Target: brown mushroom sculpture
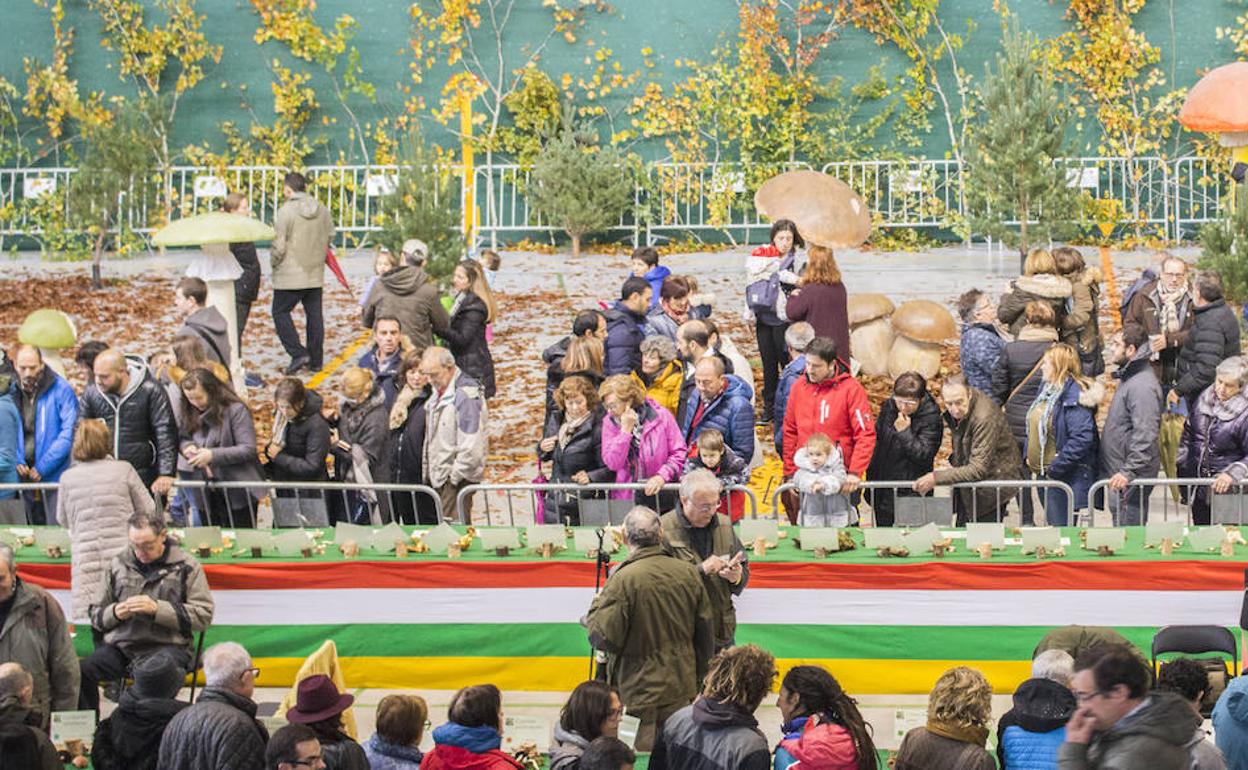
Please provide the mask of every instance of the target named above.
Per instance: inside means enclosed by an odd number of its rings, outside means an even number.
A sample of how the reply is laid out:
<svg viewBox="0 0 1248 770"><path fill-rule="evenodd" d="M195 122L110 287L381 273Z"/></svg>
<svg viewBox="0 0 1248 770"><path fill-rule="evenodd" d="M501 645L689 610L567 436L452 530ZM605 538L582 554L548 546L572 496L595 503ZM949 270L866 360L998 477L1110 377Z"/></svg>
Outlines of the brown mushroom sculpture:
<svg viewBox="0 0 1248 770"><path fill-rule="evenodd" d="M1232 173L1237 182L1243 179L1245 167L1248 162L1248 62L1233 62L1213 69L1198 81L1189 92L1178 116L1179 123L1191 131L1216 134L1221 145L1232 149L1232 156L1236 167Z"/></svg>
<svg viewBox="0 0 1248 770"><path fill-rule="evenodd" d="M887 296L878 293L851 294L848 298L848 318L851 331L850 337L851 349L864 374L883 375L888 373L888 358L894 342L894 334L890 320L896 306Z"/></svg>
<svg viewBox="0 0 1248 770"><path fill-rule="evenodd" d="M807 243L833 248L854 248L866 241L871 232L871 216L863 199L849 186L837 178L812 170L797 170L783 173L769 179L757 190L754 197L756 209L765 216L773 220L784 218L792 220Z"/></svg>
<svg viewBox="0 0 1248 770"><path fill-rule="evenodd" d="M916 371L930 379L939 373L942 347L944 341L957 336L958 330L952 314L941 304L928 300L910 300L902 304L892 315L891 324L896 336L888 360L888 373L894 378L907 371Z"/></svg>

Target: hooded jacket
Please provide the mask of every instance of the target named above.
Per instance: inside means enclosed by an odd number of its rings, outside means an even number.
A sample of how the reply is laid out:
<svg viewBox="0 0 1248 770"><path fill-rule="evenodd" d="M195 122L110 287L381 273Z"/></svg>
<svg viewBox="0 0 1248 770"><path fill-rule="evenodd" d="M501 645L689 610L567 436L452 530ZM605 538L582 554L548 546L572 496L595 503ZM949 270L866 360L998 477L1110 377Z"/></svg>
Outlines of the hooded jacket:
<svg viewBox="0 0 1248 770"><path fill-rule="evenodd" d="M937 485L990 480L1007 480L1020 478L1022 471L1021 459L1018 446L1001 411L990 398L972 388L967 414L958 421L946 412L945 418L950 431L952 451L949 460L950 467L934 470L934 478ZM1003 505L1018 492L1014 488L976 490L962 488L955 491L955 503L959 503L965 517L977 516L990 517L999 505Z"/></svg>
<svg viewBox="0 0 1248 770"><path fill-rule="evenodd" d="M1032 301L1043 301L1050 305L1053 309L1059 329L1066 315L1067 300L1072 296L1071 282L1065 277L1047 274L1022 276L1013 282L1010 290L1002 296L997 309L998 319L1009 327L1010 333L1016 336L1025 324L1025 306Z"/></svg>
<svg viewBox="0 0 1248 770"><path fill-rule="evenodd" d="M208 360L217 362L228 369L230 365L230 344L226 319L216 307L209 305L198 309L186 317L182 327L177 331L177 336L189 336L199 340Z"/></svg>
<svg viewBox="0 0 1248 770"><path fill-rule="evenodd" d="M647 319L646 315L632 312L622 301L617 301L615 305L605 313L607 328L607 334L604 344L604 373L607 377L618 374L628 374L640 368L641 362L640 346L645 337L644 328Z"/></svg>
<svg viewBox="0 0 1248 770"><path fill-rule="evenodd" d="M329 210L315 198L304 192L295 192L278 208L274 223L275 235L271 249L272 284L275 290L294 290L323 288L326 256L333 234L333 226Z"/></svg>
<svg viewBox="0 0 1248 770"><path fill-rule="evenodd" d="M1177 459L1180 477L1210 478L1224 472L1238 482L1248 474L1248 397L1242 392L1223 402L1217 399L1214 386L1209 386L1199 397L1184 426ZM1208 486L1198 488L1197 494L1207 494Z"/></svg>
<svg viewBox="0 0 1248 770"><path fill-rule="evenodd" d="M1134 770L1141 767L1150 770L1187 770L1190 766L1192 737L1201 720L1191 706L1177 694L1154 690L1133 710L1104 732L1096 734L1088 745L1063 743L1058 750L1058 769L1063 770L1090 770L1095 767L1104 770Z"/></svg>
<svg viewBox="0 0 1248 770"><path fill-rule="evenodd" d="M1188 335L1179 351L1177 363L1177 380L1174 389L1190 402L1196 399L1203 390L1214 383L1216 367L1225 359L1239 355L1241 350L1239 320L1223 298L1202 306L1193 306L1193 323Z"/></svg>
<svg viewBox="0 0 1248 770"><path fill-rule="evenodd" d="M1148 360L1149 352L1147 348L1137 353L1136 357L1118 370L1114 376L1120 380L1106 415L1100 447L1100 461L1102 478L1122 472L1128 479L1156 477L1160 469L1160 455L1158 436L1163 406L1163 397L1159 383Z"/></svg>
<svg viewBox="0 0 1248 770"><path fill-rule="evenodd" d="M376 733L362 745L371 770L417 770L420 766L423 755L419 748L412 746L403 746L391 743L382 738L380 734Z"/></svg>
<svg viewBox="0 0 1248 770"><path fill-rule="evenodd" d="M69 465L75 427L79 416L80 406L76 394L68 382L46 365L34 389L35 408L34 465L43 482L55 483ZM18 455L18 464L26 464L24 423L21 417L27 395L19 386L13 393L19 416L17 439Z"/></svg>
<svg viewBox="0 0 1248 770"><path fill-rule="evenodd" d="M22 770L63 770L64 766L60 761L56 750L45 731L41 727L39 714L19 702L16 696L9 696L0 701L0 726L14 726L28 730L34 738L41 761L37 768L22 768Z"/></svg>
<svg viewBox="0 0 1248 770"><path fill-rule="evenodd" d="M790 361L781 372L773 400L773 435L774 445L777 453L783 456L783 437L786 411L793 384L804 374L806 366L805 354L802 354Z"/></svg>
<svg viewBox="0 0 1248 770"><path fill-rule="evenodd" d="M96 770L157 770L158 755L163 732L172 719L192 704L175 699L157 698L139 698L131 688L123 692L114 711L98 724L91 750L92 767Z"/></svg>
<svg viewBox="0 0 1248 770"><path fill-rule="evenodd" d="M1021 330L1016 340L1006 344L993 373L992 398L1003 407L1012 434L1020 447L1025 444L1027 431L1026 416L1042 385L1039 363L1045 352L1058 341L1057 333L1053 328L1028 325Z"/></svg>
<svg viewBox="0 0 1248 770"><path fill-rule="evenodd" d="M822 720L816 717L798 717L784 726L784 737L776 748L773 770L788 770L791 766L798 770L805 768L818 768L822 770L858 770L857 750L852 737L846 728L833 722Z"/></svg>
<svg viewBox="0 0 1248 770"><path fill-rule="evenodd" d="M20 479L16 469L19 464L25 464L24 447L20 440L22 433L22 419L11 392L0 393L0 484L18 484ZM17 492L11 490L0 490L0 500L14 498Z"/></svg>
<svg viewBox="0 0 1248 770"><path fill-rule="evenodd" d="M662 727L654 748L649 767L655 770L768 770L771 764L768 743L753 715L734 703L723 703L704 696L671 716Z"/></svg>
<svg viewBox="0 0 1248 770"><path fill-rule="evenodd" d="M622 484L644 481L658 474L668 483L678 481L687 457L687 448L675 420L669 412L648 399L638 411L639 439L634 449L632 435L622 431L615 417L608 415L604 417L602 431L602 458L605 465L615 473L615 482ZM619 490L611 493L613 499L634 499L633 490Z"/></svg>
<svg viewBox="0 0 1248 770"><path fill-rule="evenodd" d="M372 329L377 318L392 317L398 320L401 333L409 338L415 348L422 349L432 345L434 329L444 329L449 323L449 317L441 302L439 289L422 268L409 265L401 265L381 274L373 284L364 302L362 313L362 322L364 327Z"/></svg>
<svg viewBox="0 0 1248 770"><path fill-rule="evenodd" d="M126 356L129 382L124 394L104 394L94 382L88 386L82 397L81 419L102 419L109 426L113 441L112 453L115 458L129 462L149 488L157 476L174 476L178 451L178 433L167 392L150 373L145 362L136 356Z"/></svg>
<svg viewBox="0 0 1248 770"><path fill-rule="evenodd" d="M316 391L308 389L305 393L305 404L295 419L288 422L283 436L277 437L282 445L282 451L269 458L267 469L269 477L275 481L328 481L326 460L330 447L329 437L330 429L328 423L321 414L323 399Z"/></svg>
<svg viewBox="0 0 1248 770"><path fill-rule="evenodd" d="M677 333L680 323L665 312L661 304L653 307L646 316L646 321L643 330L645 336L660 336L665 337L675 343L677 338Z"/></svg>
<svg viewBox="0 0 1248 770"><path fill-rule="evenodd" d="M867 470L876 444L875 425L865 388L838 362L833 372L819 383L813 383L804 375L794 382L784 413L783 459L785 477L791 477L796 471L794 457L798 449L803 448L812 433L823 433L839 446L848 472L862 478Z"/></svg>
<svg viewBox="0 0 1248 770"><path fill-rule="evenodd" d="M754 411L751 405L752 388L742 379L734 375L724 375L724 385L719 395L705 407L698 423L694 426L693 421L703 403L702 393L696 387L691 394L680 422L681 434L687 446L692 446L701 432L709 428L717 429L722 433L726 444L740 457L748 460L754 456Z"/></svg>
<svg viewBox="0 0 1248 770"><path fill-rule="evenodd" d="M252 700L232 691L208 685L194 705L179 712L169 723L161 742L158 763L159 770L263 770L265 748L269 737L266 727L256 719L257 705Z"/></svg>
<svg viewBox="0 0 1248 770"><path fill-rule="evenodd" d="M682 386L684 382L684 369L678 361L672 361L664 365L647 384L644 377L637 371L633 371L630 376L636 382L645 390L647 397L666 409L675 416L679 412Z"/></svg>
<svg viewBox="0 0 1248 770"><path fill-rule="evenodd" d="M163 645L191 649L195 634L210 626L214 612L214 601L202 566L169 538L162 557L142 570L132 548L127 548L114 558L105 577L103 588L90 608L92 626L103 633L106 643L119 647L129 658ZM113 608L116 603L141 594L156 600L157 608L155 616L135 615L123 621L117 618Z"/></svg>
<svg viewBox="0 0 1248 770"><path fill-rule="evenodd" d="M55 599L42 587L15 578L13 603L0 631L0 660L19 663L32 675L34 686L31 708L39 714L41 724L47 724L52 711L76 710L78 700L80 673L77 658L62 609Z"/></svg>
<svg viewBox="0 0 1248 770"><path fill-rule="evenodd" d="M488 311L485 301L469 290L458 301L446 327L437 330L439 335L445 339L458 367L466 374L482 385L486 399L493 398L495 391L494 363L486 339L486 330Z"/></svg>
<svg viewBox="0 0 1248 770"><path fill-rule="evenodd" d="M421 764L422 770L506 770L523 767L518 761L500 750L501 737L496 729L489 727L465 727L451 721L434 729L433 736L435 743L433 750L424 755Z"/></svg>
<svg viewBox="0 0 1248 770"><path fill-rule="evenodd" d="M57 498L56 522L69 530L71 541L71 568L72 612L74 619L86 619L91 601L97 596L113 559L128 548L128 519L136 512L155 513L155 502L129 463L108 458L75 464L62 477Z"/></svg>
<svg viewBox="0 0 1248 770"><path fill-rule="evenodd" d="M1101 271L1095 267L1087 267L1081 271L1068 276L1072 289L1072 296L1068 311L1061 322L1060 333L1062 341L1073 346L1079 354L1084 366L1084 375L1095 376L1103 372L1104 368L1099 322L1100 283L1103 277Z"/></svg>
<svg viewBox="0 0 1248 770"><path fill-rule="evenodd" d="M618 690L621 701L631 710L689 703L696 695L714 649L713 609L699 570L664 544L634 548L626 559L612 572L602 591L593 600L585 620L589 639L594 648L607 653L607 682Z"/></svg>
<svg viewBox="0 0 1248 770"><path fill-rule="evenodd" d="M672 274L668 267L657 264L648 270L642 278L650 284L652 291L652 295L649 308L652 309L658 306L660 298L663 282Z"/></svg>
<svg viewBox="0 0 1248 770"><path fill-rule="evenodd" d="M1002 770L1053 770L1056 766L1057 751L1065 739L1065 727L1077 706L1071 690L1049 679L1033 678L1022 683L1013 695L1013 707L998 721L997 734L998 738L997 757Z"/></svg>
<svg viewBox="0 0 1248 770"><path fill-rule="evenodd" d="M425 474L430 484L436 488L449 484L478 483L483 477L488 446L487 430L488 418L487 404L481 386L463 371L457 371L444 392L433 394L425 403L426 423L423 465Z"/></svg>
<svg viewBox="0 0 1248 770"><path fill-rule="evenodd" d="M1225 756L1228 766L1234 768L1248 767L1248 677L1241 676L1230 680L1216 703L1212 712L1212 719L1215 743Z"/></svg>
<svg viewBox="0 0 1248 770"><path fill-rule="evenodd" d="M549 424L551 416L558 408L553 396L561 383L564 376L561 364L567 353L572 337L567 335L545 349L542 353L542 360L547 369L545 395L545 410L542 425Z"/></svg>
<svg viewBox="0 0 1248 770"><path fill-rule="evenodd" d="M897 431L894 426L899 413L894 397L887 399L882 403L875 425L876 433L875 449L867 473L867 479L879 481L912 481L933 470L935 458L943 441L944 422L938 405L929 393L925 393L911 416L910 426L904 431ZM913 490L902 488L895 490L879 490L869 498L878 524L882 514L884 523L892 523L895 508L894 495L914 496Z"/></svg>
<svg viewBox="0 0 1248 770"><path fill-rule="evenodd" d="M590 742L574 731L564 729L561 724L555 723L553 734L554 742L550 749L550 761L549 770L572 770L577 767L584 752L588 749Z"/></svg>
<svg viewBox="0 0 1248 770"><path fill-rule="evenodd" d="M965 326L960 339L959 358L961 369L970 386L987 393L993 393L992 379L1006 342L1000 335L993 324L985 323L972 323Z"/></svg>
<svg viewBox="0 0 1248 770"><path fill-rule="evenodd" d="M1057 453L1043 470L1044 477L1068 483L1074 494L1074 510L1087 507L1089 489L1096 476L1099 455L1096 421L1096 409L1104 395L1104 388L1094 381L1086 390L1072 377L1064 386L1052 411L1052 421L1050 428ZM1028 442L1032 439L1029 433Z"/></svg>

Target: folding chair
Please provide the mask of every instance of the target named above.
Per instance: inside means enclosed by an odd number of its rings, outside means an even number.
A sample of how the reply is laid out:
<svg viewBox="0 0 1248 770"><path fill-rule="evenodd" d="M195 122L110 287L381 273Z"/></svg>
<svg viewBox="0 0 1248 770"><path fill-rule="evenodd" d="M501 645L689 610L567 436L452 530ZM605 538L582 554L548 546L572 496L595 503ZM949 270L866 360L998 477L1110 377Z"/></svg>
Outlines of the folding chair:
<svg viewBox="0 0 1248 770"><path fill-rule="evenodd" d="M1178 625L1161 628L1153 638L1151 654L1153 674L1155 678L1159 676L1159 655L1178 653L1187 656L1194 656L1217 652L1220 657L1192 657L1198 662L1205 666L1209 673L1209 685L1201 704L1201 715L1208 717L1217 699L1228 683L1239 671L1239 653L1236 639L1231 631L1225 627L1212 625ZM1231 656L1231 669L1227 671L1225 659L1221 655Z"/></svg>
<svg viewBox="0 0 1248 770"><path fill-rule="evenodd" d="M198 635L195 651L190 672L190 688L188 702L194 703L194 697L196 689L198 671L200 667L205 638L206 630L201 630Z"/></svg>

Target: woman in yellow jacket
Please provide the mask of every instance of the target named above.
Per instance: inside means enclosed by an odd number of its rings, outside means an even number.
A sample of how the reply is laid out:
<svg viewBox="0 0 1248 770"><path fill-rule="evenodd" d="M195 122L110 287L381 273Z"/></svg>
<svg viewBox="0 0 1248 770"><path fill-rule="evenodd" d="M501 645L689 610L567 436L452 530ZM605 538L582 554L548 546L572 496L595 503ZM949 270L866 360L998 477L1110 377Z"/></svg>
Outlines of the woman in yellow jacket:
<svg viewBox="0 0 1248 770"><path fill-rule="evenodd" d="M683 369L679 361L674 343L667 336L648 336L639 347L642 357L641 369L631 373L632 379L640 384L646 392L646 396L665 408L675 417L678 409L683 378Z"/></svg>

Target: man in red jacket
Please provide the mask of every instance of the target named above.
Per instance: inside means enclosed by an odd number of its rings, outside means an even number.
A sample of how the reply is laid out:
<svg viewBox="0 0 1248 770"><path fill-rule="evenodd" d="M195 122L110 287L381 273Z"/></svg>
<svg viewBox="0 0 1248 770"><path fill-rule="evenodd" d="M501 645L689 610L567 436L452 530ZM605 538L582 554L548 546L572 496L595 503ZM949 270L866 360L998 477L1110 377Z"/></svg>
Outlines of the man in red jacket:
<svg viewBox="0 0 1248 770"><path fill-rule="evenodd" d="M844 458L848 476L840 491L847 493L856 491L870 462L876 441L874 421L866 391L838 359L835 341L825 337L816 337L806 349L806 373L794 382L785 413L783 431L783 451L784 475L787 481L795 472L794 455L813 433L824 433L838 445Z"/></svg>

